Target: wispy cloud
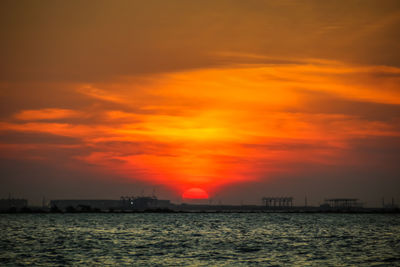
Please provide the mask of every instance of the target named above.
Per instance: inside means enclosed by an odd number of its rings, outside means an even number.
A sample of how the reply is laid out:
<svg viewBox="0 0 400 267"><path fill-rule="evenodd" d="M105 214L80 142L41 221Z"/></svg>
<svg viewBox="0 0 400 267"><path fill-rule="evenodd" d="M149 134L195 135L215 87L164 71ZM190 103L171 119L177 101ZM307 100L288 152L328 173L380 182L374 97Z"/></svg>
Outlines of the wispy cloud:
<svg viewBox="0 0 400 267"><path fill-rule="evenodd" d="M57 119L74 118L84 115L82 113L74 110L66 109L50 108L46 108L48 109L30 110L23 110L17 113L14 117L19 120L32 121L39 120L53 120Z"/></svg>
<svg viewBox="0 0 400 267"><path fill-rule="evenodd" d="M121 103L125 103L126 101L120 96L112 92L104 90L89 85L76 89L78 90L76 91L84 95L100 100L112 102Z"/></svg>
<svg viewBox="0 0 400 267"><path fill-rule="evenodd" d="M396 107L400 105L400 94L398 90L400 70L394 67L376 66L361 66L332 61L318 60L271 64L237 64L227 67L212 68L148 75L142 79L125 77L123 82L119 81L77 87L76 91L80 97L90 96L93 106L79 109L52 109L22 110L6 121L0 122L0 131L62 136L80 141L63 147L60 143L46 144L44 149L58 151L63 149L74 150L69 160L82 162L129 177L168 185L180 189L190 186L201 186L210 190L234 182L263 179L275 173L299 172L299 168L284 167L310 164L329 165L345 165L353 161L346 161L345 155L349 155L355 140L369 138L394 138L400 136L400 129L395 121L399 119ZM15 150L13 154L22 157L42 148L31 139L32 143L26 142L0 146L3 150ZM371 112L381 112L375 107L390 106L385 112L391 119L379 119L383 116L370 116ZM90 120L80 119L90 110ZM356 105L362 109L352 110L349 106ZM37 153L44 158L48 153ZM338 105L328 105L332 101Z"/></svg>

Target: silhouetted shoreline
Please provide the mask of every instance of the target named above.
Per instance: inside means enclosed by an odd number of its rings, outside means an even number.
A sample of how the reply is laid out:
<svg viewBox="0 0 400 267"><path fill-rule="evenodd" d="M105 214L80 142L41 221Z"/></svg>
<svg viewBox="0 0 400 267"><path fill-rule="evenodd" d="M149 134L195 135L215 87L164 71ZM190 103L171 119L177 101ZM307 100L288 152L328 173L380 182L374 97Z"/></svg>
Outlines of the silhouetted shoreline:
<svg viewBox="0 0 400 267"><path fill-rule="evenodd" d="M169 208L161 209L131 210L101 210L97 209L83 210L68 210L50 209L46 209L31 207L19 209L11 209L4 211L0 211L0 214L79 214L83 213L108 214L123 214L146 213L175 213L179 214L182 213L208 213L212 214L225 213L285 213L314 214L318 213L325 214L392 214L400 214L400 209L367 208L352 210L342 210L338 209L324 210L316 208L299 209L295 208L289 209L279 209L271 210L273 209L241 210L224 209L220 210L209 210L205 209L195 210L190 210L168 209Z"/></svg>

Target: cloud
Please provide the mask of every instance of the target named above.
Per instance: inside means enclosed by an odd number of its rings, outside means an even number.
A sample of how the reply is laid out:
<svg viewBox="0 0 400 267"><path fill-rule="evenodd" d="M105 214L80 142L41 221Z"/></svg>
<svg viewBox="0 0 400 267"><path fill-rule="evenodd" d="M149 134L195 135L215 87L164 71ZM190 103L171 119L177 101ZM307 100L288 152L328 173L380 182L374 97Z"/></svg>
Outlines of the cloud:
<svg viewBox="0 0 400 267"><path fill-rule="evenodd" d="M54 120L68 118L72 118L77 117L82 115L80 112L66 109L48 108L49 109L31 110L25 110L21 111L16 114L15 113L15 118L19 120L37 121L38 120Z"/></svg>
<svg viewBox="0 0 400 267"><path fill-rule="evenodd" d="M92 86L85 86L76 90L78 91L78 92L93 98L100 100L113 102L118 103L125 103L124 99L122 97L112 93L113 92L108 92Z"/></svg>
<svg viewBox="0 0 400 267"><path fill-rule="evenodd" d="M392 0L382 1L374 0L360 5L357 1L341 2L309 1L303 5L295 2L275 3L266 1L243 3L239 1L202 1L198 3L175 1L155 1L151 3L121 2L116 5L105 1L99 1L95 4L78 2L56 3L51 1L31 2L1 2L0 15L4 22L1 30L4 37L0 47L2 62L0 74L0 81L16 82L27 81L92 82L109 81L119 77L209 68L230 64L232 60L214 55L221 51L230 51L236 55L244 55L248 58L275 58L279 55L286 60L296 61L300 58L316 58L370 65L386 65L399 67L398 43L399 13L399 1ZM68 19L74 11L74 21Z"/></svg>
<svg viewBox="0 0 400 267"><path fill-rule="evenodd" d="M179 192L188 187L201 187L213 193L230 184L268 180L281 175L299 175L305 173L310 165L328 169L334 166L346 168L352 165L359 167L370 162L372 157L359 157L357 140L376 138L378 148L384 140L400 137L399 118L400 95L397 89L399 70L393 67L375 66L363 66L328 60L302 60L290 62L234 64L230 66L118 78L112 81L82 85L73 83L65 86L75 93L64 105L71 105L75 109L55 108L23 109L0 122L0 131L7 135L14 133L19 136L28 136L24 139L0 139L3 158L24 158L28 160L58 162L84 169L89 168L133 180L164 185ZM88 105L73 106L71 102L84 98ZM366 149L367 154L373 154L374 150Z"/></svg>
<svg viewBox="0 0 400 267"><path fill-rule="evenodd" d="M15 162L2 179L2 189L18 183L7 176L15 172L29 191L33 182L26 183L29 177L48 185L60 175L59 192L63 193L62 178L66 185L77 177L71 192L86 175L93 177L87 189L98 179L109 179L103 188L106 192L114 181L124 178L135 184L156 184L168 186L177 192L186 187L203 187L213 193L236 184L241 191L245 184L263 185L264 190L277 179L285 187L284 179L290 179L297 189L303 183L324 188L323 177L330 176L353 185L371 182L370 192L379 185L391 192L396 188L395 178L380 180L379 174L395 177L399 176L396 150L400 133L400 55L399 51L400 1L393 0L348 1L344 2L311 0L301 4L294 1L154 1L150 2L128 1L115 4L108 1L85 2L21 1L0 1L1 32L0 53L0 156L7 162ZM374 168L364 181L345 173L364 175L368 168Z"/></svg>

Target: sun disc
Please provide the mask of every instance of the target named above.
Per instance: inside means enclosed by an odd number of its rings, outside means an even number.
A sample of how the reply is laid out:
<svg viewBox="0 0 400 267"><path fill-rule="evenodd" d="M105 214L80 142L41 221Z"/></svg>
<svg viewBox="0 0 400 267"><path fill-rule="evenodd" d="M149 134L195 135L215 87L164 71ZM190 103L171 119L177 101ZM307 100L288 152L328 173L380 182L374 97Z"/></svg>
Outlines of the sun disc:
<svg viewBox="0 0 400 267"><path fill-rule="evenodd" d="M207 193L207 192L200 188L190 188L183 193L182 197L186 199L208 199L209 197Z"/></svg>

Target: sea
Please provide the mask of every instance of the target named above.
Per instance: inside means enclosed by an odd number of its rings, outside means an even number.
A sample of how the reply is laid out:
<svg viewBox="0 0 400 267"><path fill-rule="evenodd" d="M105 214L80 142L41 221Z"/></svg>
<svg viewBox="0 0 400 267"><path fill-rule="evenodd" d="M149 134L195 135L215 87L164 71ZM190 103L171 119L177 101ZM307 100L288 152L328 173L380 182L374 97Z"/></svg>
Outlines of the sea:
<svg viewBox="0 0 400 267"><path fill-rule="evenodd" d="M41 266L139 266L400 266L400 214L342 214L262 213L133 213L129 214L109 213L78 213L76 214L0 214L0 266L22 266L26 265Z"/></svg>

